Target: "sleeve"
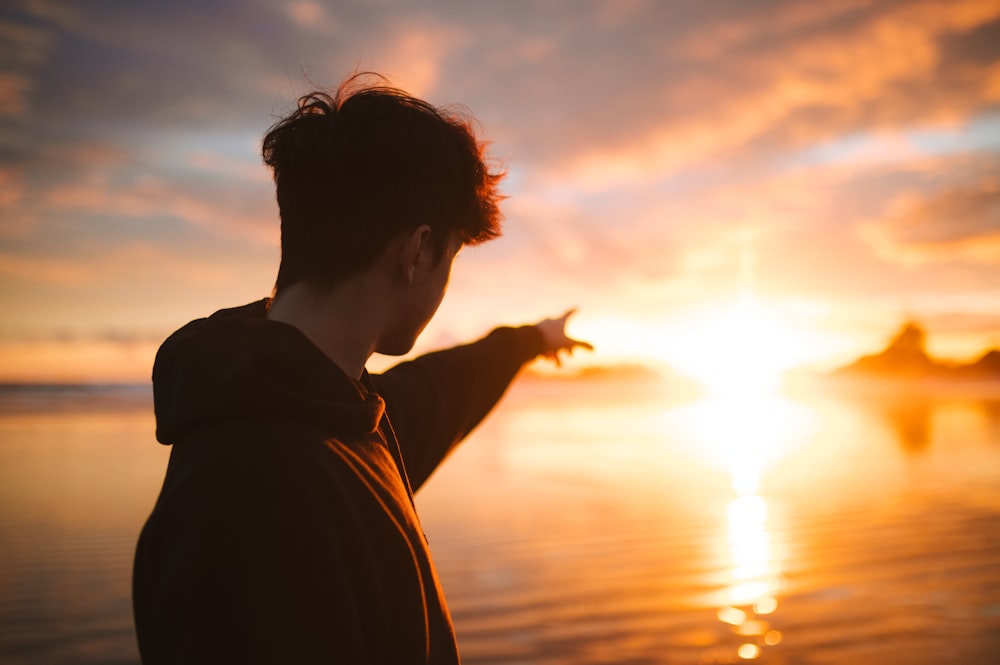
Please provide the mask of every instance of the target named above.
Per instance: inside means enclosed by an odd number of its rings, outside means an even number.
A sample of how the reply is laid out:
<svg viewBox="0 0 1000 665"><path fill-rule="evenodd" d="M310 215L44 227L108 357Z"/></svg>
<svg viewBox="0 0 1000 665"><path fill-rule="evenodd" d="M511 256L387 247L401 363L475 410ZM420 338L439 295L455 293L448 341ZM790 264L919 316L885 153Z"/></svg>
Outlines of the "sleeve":
<svg viewBox="0 0 1000 665"><path fill-rule="evenodd" d="M431 353L393 367L384 374L371 376L376 389L386 402L386 410L400 445L410 482L415 492L420 487L448 454L494 407L524 364L544 352L544 340L535 326L523 326L498 328L477 342Z"/></svg>

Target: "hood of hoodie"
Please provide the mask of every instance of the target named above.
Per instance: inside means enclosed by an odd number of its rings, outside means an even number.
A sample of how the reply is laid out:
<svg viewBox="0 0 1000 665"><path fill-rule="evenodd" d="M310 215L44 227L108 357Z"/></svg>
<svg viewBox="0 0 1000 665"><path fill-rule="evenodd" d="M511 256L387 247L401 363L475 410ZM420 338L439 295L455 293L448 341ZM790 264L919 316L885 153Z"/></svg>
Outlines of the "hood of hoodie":
<svg viewBox="0 0 1000 665"><path fill-rule="evenodd" d="M154 402L157 424L157 439L166 445L182 442L185 437L201 429L234 420L289 420L318 427L331 436L357 436L375 432L384 412L384 400L354 381L295 327L266 319L267 300L262 300L244 306L220 311L207 318L192 321L169 337L158 350L153 371Z"/></svg>

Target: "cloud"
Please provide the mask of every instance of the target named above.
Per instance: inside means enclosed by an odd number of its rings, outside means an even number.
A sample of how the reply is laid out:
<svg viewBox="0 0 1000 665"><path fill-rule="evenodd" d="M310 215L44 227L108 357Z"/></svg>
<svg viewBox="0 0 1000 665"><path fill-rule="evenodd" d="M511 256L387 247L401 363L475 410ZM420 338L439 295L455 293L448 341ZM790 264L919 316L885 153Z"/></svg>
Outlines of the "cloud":
<svg viewBox="0 0 1000 665"><path fill-rule="evenodd" d="M710 160L733 159L743 154L793 149L856 131L959 122L1000 99L995 83L1000 77L998 58L973 57L953 47L959 35L988 26L1000 15L1000 5L971 1L942 4L935 2L843 5L833 17L827 9L811 11L796 3L782 3L748 17L738 14L700 25L649 58L622 62L634 47L627 45L610 59L622 65L621 83L595 80L606 87L599 103L580 104L577 112L562 117L563 128L551 133L559 148L574 146L551 164L554 177L593 186L655 180ZM637 83L628 66L648 75ZM640 27L634 39L640 44L648 38ZM574 80L555 88L573 90ZM621 86L629 86L628 94L620 95Z"/></svg>
<svg viewBox="0 0 1000 665"><path fill-rule="evenodd" d="M925 323L929 329L935 333L940 332L955 333L980 333L985 330L994 332L997 342L1000 342L1000 313L997 313L998 298L993 298L992 302L988 302L989 310L979 312L975 311L945 310L921 317L921 322Z"/></svg>
<svg viewBox="0 0 1000 665"><path fill-rule="evenodd" d="M45 50L34 46L36 66L20 65L18 72L28 77L33 89L29 101L35 135L65 138L67 134L120 133L125 130L199 125L258 128L266 125L266 112L286 84L287 57L277 57L294 37L291 24L278 20L278 9L252 0L236 4L229 2L187 3L180 1L170 7L155 5L80 9L74 3L29 1L9 16L13 34L24 35L30 31L43 32L49 43Z"/></svg>
<svg viewBox="0 0 1000 665"><path fill-rule="evenodd" d="M274 107L277 97L305 84L332 85L353 68L384 70L398 84L437 101L463 101L487 119L488 134L502 143L503 155L586 188L655 179L759 143L780 147L829 138L874 122L895 126L923 117L935 122L953 121L998 95L984 80L1000 80L995 59L957 47L963 34L979 30L1000 12L993 3L962 0L954 2L770 3L765 10L736 3L679 8L668 3L583 3L571 13L557 3L495 3L479 6L442 2L420 7L399 3L330 6L306 1L278 9L254 2L236 12L227 1L199 8L196 22L187 12L152 7L64 18L57 24L84 42L75 59L45 79L40 95L62 89L70 106L87 110L88 121L120 126L237 126L252 134L264 130L261 112ZM65 117L59 109L39 109L57 118ZM263 22L270 26L267 36L258 29ZM74 80L92 81L84 90Z"/></svg>
<svg viewBox="0 0 1000 665"><path fill-rule="evenodd" d="M16 311L18 316L5 318L0 325L0 337L22 339L49 338L53 335L88 338L102 335L109 330L127 336L133 333L161 339L188 320L209 314L220 307L238 305L269 294L277 265L276 252L220 251L195 245L186 246L181 250L163 243L135 243L119 244L56 255L50 253L0 253L0 279L4 284L3 306L8 311Z"/></svg>
<svg viewBox="0 0 1000 665"><path fill-rule="evenodd" d="M7 19L0 15L0 70L10 74L33 72L43 63L50 54L54 42L52 30L48 28L29 24L23 21Z"/></svg>
<svg viewBox="0 0 1000 665"><path fill-rule="evenodd" d="M38 68L44 61L51 49L52 43L52 34L47 30L0 17L0 119L8 119L22 117L28 112L30 105L29 98L34 89L34 83Z"/></svg>
<svg viewBox="0 0 1000 665"><path fill-rule="evenodd" d="M0 237L23 242L40 237L69 222L78 229L100 217L105 227L111 219L129 220L129 231L138 238L161 232L165 225L179 223L238 244L276 245L278 241L278 215L268 172L251 151L232 156L223 147L213 151L211 137L201 142L167 135L138 146L119 147L115 143L89 140L43 143L36 152L13 157L9 166L0 166L0 184L5 185L0 197L0 211L5 212L0 228ZM95 238L100 224L93 227Z"/></svg>
<svg viewBox="0 0 1000 665"><path fill-rule="evenodd" d="M27 77L7 72L0 72L0 117L7 116L23 116L28 110L27 94L32 86Z"/></svg>
<svg viewBox="0 0 1000 665"><path fill-rule="evenodd" d="M373 61L374 68L385 73L398 86L419 97L428 96L438 86L442 71L442 63L453 52L473 38L467 30L421 21L399 21L391 28L385 53Z"/></svg>
<svg viewBox="0 0 1000 665"><path fill-rule="evenodd" d="M125 185L87 182L76 182L54 187L44 193L41 205L50 214L60 213L77 217L95 215L126 218L133 221L170 219L177 220L203 231L239 243L254 243L272 247L278 243L277 209L270 194L264 187L252 188L221 182L206 184L187 182L147 175Z"/></svg>
<svg viewBox="0 0 1000 665"><path fill-rule="evenodd" d="M12 254L0 254L0 274L11 284L15 279L21 282L36 283L41 282L66 286L82 286L93 282L92 267L78 260L71 260L43 257L30 257Z"/></svg>
<svg viewBox="0 0 1000 665"><path fill-rule="evenodd" d="M50 383L71 382L97 383L106 382L147 382L159 342L132 340L124 341L100 339L76 339L71 341L52 339L18 340L0 339L0 382L46 382Z"/></svg>
<svg viewBox="0 0 1000 665"><path fill-rule="evenodd" d="M326 22L327 18L326 12L323 6L319 3L312 0L303 0L287 4L287 10L290 17L299 27L307 29L322 25Z"/></svg>
<svg viewBox="0 0 1000 665"><path fill-rule="evenodd" d="M1000 179L994 175L976 182L924 195L912 195L898 199L893 205L891 214L884 220L865 226L863 232L879 254L890 260L908 264L916 264L959 260L994 265L1000 264Z"/></svg>
<svg viewBox="0 0 1000 665"><path fill-rule="evenodd" d="M31 228L33 221L29 215L23 209L25 197L25 187L20 173L13 169L0 167L0 238L8 238L24 235Z"/></svg>
<svg viewBox="0 0 1000 665"><path fill-rule="evenodd" d="M264 0L159 3L81 9L72 2L26 0L0 16L0 271L13 287L0 306L26 308L39 331L65 320L116 321L122 328L153 320L156 328L269 286L277 253L278 222L272 186L256 152L264 129L311 87L336 85L351 70L373 69L433 103L466 103L482 121L493 152L510 164L505 239L467 252L437 330L479 329L496 316L541 316L573 303L614 318L637 320L736 290L746 252L754 254L753 280L763 293L878 307L996 290L990 179L995 176L996 123L987 121L1000 103L1000 4L978 0L883 0L724 2L431 2L327 3L303 0L279 6Z"/></svg>
<svg viewBox="0 0 1000 665"><path fill-rule="evenodd" d="M171 248L144 242L132 242L105 247L94 253L78 253L68 256L54 256L50 254L0 253L0 273L8 283L24 287L41 284L53 285L77 292L100 286L106 289L109 283L125 280L134 283L167 280L174 284L205 288L234 285L242 278L234 263L193 251L186 255L178 253Z"/></svg>

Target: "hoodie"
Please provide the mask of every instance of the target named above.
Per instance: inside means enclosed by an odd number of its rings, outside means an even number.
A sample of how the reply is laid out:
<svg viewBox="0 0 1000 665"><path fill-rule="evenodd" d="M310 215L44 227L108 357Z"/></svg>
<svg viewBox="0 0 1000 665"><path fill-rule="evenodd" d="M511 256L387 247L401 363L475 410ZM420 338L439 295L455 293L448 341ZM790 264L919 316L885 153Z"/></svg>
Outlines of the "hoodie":
<svg viewBox="0 0 1000 665"><path fill-rule="evenodd" d="M522 365L543 351L542 337L534 327L500 328L478 342L434 353L398 365L384 374L351 379L295 327L266 319L266 300L190 322L165 341L157 354L153 376L158 441L172 447L162 490L138 541L133 576L133 603L140 654L145 665L213 663L459 663L452 623L413 502L413 493L497 402Z"/></svg>

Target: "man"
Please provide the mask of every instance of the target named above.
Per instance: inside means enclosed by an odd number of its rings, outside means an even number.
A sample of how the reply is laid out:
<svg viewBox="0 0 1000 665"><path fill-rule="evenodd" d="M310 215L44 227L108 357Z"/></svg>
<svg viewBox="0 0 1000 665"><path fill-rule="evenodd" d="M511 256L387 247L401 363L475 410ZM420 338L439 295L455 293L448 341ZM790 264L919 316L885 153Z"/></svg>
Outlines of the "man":
<svg viewBox="0 0 1000 665"><path fill-rule="evenodd" d="M147 665L182 663L459 663L453 628L412 498L448 452L490 411L525 362L587 345L564 335L566 316L530 326L497 329L480 341L404 362L382 375L369 375L364 367L372 353L405 355L435 312L445 292L452 261L461 247L499 236L498 175L489 171L467 122L399 91L353 78L332 97L318 92L300 98L297 110L271 128L264 140L264 160L274 171L281 220L282 254L274 297L191 322L162 344L153 371L158 440L173 447L161 494L138 542L134 572L134 610L141 657Z"/></svg>

